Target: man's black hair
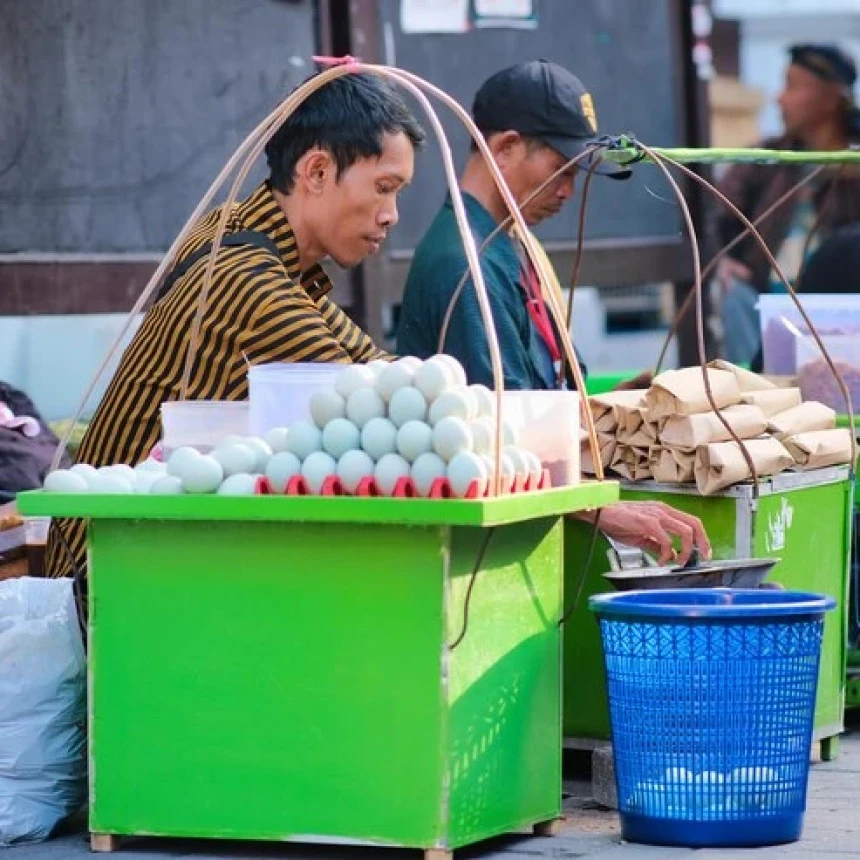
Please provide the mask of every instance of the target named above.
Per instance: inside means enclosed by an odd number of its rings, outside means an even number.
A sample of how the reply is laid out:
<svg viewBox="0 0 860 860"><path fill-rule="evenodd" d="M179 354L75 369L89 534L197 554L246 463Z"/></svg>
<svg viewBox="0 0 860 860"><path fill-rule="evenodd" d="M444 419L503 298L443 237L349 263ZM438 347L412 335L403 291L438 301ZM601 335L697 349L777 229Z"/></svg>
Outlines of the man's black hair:
<svg viewBox="0 0 860 860"><path fill-rule="evenodd" d="M416 150L424 144L425 133L399 94L386 82L376 75L364 73L353 73L334 79L309 96L281 126L266 146L265 150L270 170L270 180L274 188L288 195L293 188L297 161L309 150L316 147L327 150L335 160L338 176L359 159L377 157L382 154L382 139L385 134L405 133Z"/></svg>

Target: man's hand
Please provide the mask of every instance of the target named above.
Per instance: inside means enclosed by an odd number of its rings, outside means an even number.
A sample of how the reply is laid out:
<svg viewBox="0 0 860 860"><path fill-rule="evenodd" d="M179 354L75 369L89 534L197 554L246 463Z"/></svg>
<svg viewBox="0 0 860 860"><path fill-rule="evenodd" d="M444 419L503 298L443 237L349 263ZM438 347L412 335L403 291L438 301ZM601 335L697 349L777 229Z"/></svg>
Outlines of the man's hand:
<svg viewBox="0 0 860 860"><path fill-rule="evenodd" d="M730 290L735 280L750 282L752 278L752 273L748 266L728 256L722 257L717 265L716 274L716 279L721 288L723 295Z"/></svg>
<svg viewBox="0 0 860 860"><path fill-rule="evenodd" d="M711 546L701 521L696 517L677 510L661 502L619 502L600 509L598 528L609 537L621 543L638 548L657 556L659 564L664 565L674 561L682 565L688 561L694 548L698 550L700 557L708 560L711 556ZM594 522L597 511L572 513L573 518ZM673 536L680 539L682 549L676 554L672 540Z"/></svg>

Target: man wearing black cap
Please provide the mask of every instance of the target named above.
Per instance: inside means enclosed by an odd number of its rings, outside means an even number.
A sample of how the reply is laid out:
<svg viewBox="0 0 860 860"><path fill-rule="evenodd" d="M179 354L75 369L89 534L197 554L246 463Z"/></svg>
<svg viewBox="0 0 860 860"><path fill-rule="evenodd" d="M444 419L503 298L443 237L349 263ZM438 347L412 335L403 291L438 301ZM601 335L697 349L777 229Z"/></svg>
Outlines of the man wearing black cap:
<svg viewBox="0 0 860 860"><path fill-rule="evenodd" d="M860 142L860 114L852 96L857 74L852 58L836 46L805 44L789 48L790 61L779 103L785 128L784 135L763 142L765 148L822 151L842 150ZM845 166L834 182L837 168L830 168L767 218L758 229L786 276L795 283L805 262L802 250L807 246L807 257L814 252L820 240L837 228L860 220L860 176L854 166ZM724 355L733 362L750 362L761 345L757 307L759 293L785 291L778 277L755 241L749 238L740 243L720 264L717 277L723 293ZM743 163L728 170L720 189L753 221L814 167L793 165L767 166ZM721 206L715 210L716 241L722 246L731 241L744 227ZM803 291L803 277L798 284Z"/></svg>
<svg viewBox="0 0 860 860"><path fill-rule="evenodd" d="M597 126L592 98L581 82L567 70L543 59L512 66L490 77L476 93L472 113L515 200L524 200L567 162L595 141ZM551 321L535 273L518 239L508 231L502 231L489 244L482 255L481 262L501 348L506 389L545 389L558 387L558 364L562 354L556 329ZM425 357L437 352L440 332L449 302L468 266L450 199L446 201L418 246L407 278L398 331L397 352ZM469 381L493 385L489 350L473 286L468 281L453 311L443 350L457 357L465 367ZM509 214L483 157L474 146L460 181L468 218L478 247ZM530 227L558 213L573 193L576 167L563 174L522 211ZM598 172L625 179L630 172L604 162L596 168Z"/></svg>

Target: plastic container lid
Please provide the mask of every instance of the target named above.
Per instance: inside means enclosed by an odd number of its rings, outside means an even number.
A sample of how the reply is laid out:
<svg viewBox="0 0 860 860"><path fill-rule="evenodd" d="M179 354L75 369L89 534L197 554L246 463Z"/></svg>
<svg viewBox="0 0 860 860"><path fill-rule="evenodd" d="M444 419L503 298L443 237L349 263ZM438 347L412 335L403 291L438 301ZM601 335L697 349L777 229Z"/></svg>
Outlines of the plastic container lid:
<svg viewBox="0 0 860 860"><path fill-rule="evenodd" d="M833 598L816 593L759 589L714 588L710 589L676 589L640 591L595 595L589 599L589 609L601 616L632 616L644 618L688 618L745 619L760 617L816 615L833 610L837 604Z"/></svg>

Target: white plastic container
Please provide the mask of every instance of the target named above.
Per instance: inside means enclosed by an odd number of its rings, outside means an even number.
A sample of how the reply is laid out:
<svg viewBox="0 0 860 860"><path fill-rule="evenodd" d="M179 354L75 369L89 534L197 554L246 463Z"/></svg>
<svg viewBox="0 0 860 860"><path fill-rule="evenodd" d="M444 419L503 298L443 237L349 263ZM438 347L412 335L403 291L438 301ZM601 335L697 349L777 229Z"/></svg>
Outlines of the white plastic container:
<svg viewBox="0 0 860 860"><path fill-rule="evenodd" d="M780 376L794 376L799 370L798 358L810 355L805 341L814 343L807 326L790 296L786 294L763 294L759 299L764 371L768 374ZM842 294L800 294L800 300L804 309L819 333L824 338L849 337L860 341L860 295ZM860 371L860 354L857 361L848 356L846 360Z"/></svg>
<svg viewBox="0 0 860 860"><path fill-rule="evenodd" d="M249 405L247 401L172 401L161 404L163 455L166 459L173 450L183 446L192 446L204 452L213 449L228 435L249 435Z"/></svg>
<svg viewBox="0 0 860 860"><path fill-rule="evenodd" d="M296 421L310 418L309 399L315 391L333 386L335 377L346 365L335 363L273 363L253 366L248 370L250 411L249 416L250 432L255 435L262 435L276 427L288 427Z"/></svg>
<svg viewBox="0 0 860 860"><path fill-rule="evenodd" d="M553 487L577 484L581 481L580 460L580 397L576 391L506 391L503 396L503 420L517 432L519 445L532 451L541 461L544 468L549 470Z"/></svg>

